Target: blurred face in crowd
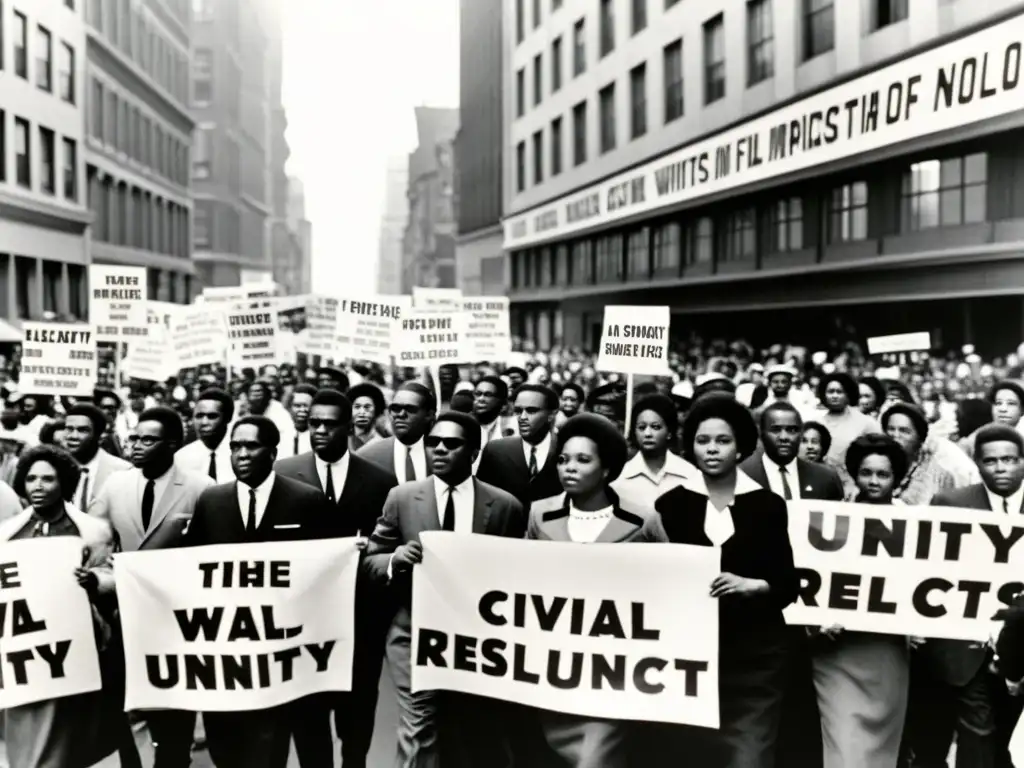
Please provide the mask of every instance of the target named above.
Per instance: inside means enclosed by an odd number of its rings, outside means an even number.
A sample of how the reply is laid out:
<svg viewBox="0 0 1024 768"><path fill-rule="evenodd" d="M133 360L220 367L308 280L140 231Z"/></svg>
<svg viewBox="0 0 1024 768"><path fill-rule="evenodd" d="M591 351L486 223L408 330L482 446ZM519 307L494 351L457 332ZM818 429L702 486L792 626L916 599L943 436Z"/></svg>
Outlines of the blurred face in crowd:
<svg viewBox="0 0 1024 768"><path fill-rule="evenodd" d="M141 469L167 469L173 461L174 452L180 447L166 439L164 426L160 421L152 420L138 422L133 435L134 440L130 443L131 447L131 460L134 466Z"/></svg>
<svg viewBox="0 0 1024 768"><path fill-rule="evenodd" d="M783 466L794 460L797 456L801 435L802 422L799 414L787 411L769 411L765 414L762 438L765 452L771 460Z"/></svg>
<svg viewBox="0 0 1024 768"><path fill-rule="evenodd" d="M592 439L581 436L575 436L566 441L558 458L557 469L560 481L569 498L587 498L603 488L608 473L601 463L598 447Z"/></svg>
<svg viewBox="0 0 1024 768"><path fill-rule="evenodd" d="M842 412L849 404L846 392L841 383L837 381L831 381L826 387L825 392L824 405L830 412L837 413Z"/></svg>
<svg viewBox="0 0 1024 768"><path fill-rule="evenodd" d="M869 502L881 503L890 499L894 488L895 478L890 458L877 453L865 457L862 462L854 479L863 498Z"/></svg>
<svg viewBox="0 0 1024 768"><path fill-rule="evenodd" d="M28 396L24 396L20 403L20 413L22 423L27 424L31 422L39 413L38 401L34 397Z"/></svg>
<svg viewBox="0 0 1024 768"><path fill-rule="evenodd" d="M290 410L294 425L298 431L303 432L308 429L310 413L313 395L304 393L296 393L292 395Z"/></svg>
<svg viewBox="0 0 1024 768"><path fill-rule="evenodd" d="M930 381L924 381L920 387L919 392L921 400L926 402L938 399L934 384Z"/></svg>
<svg viewBox="0 0 1024 768"><path fill-rule="evenodd" d="M474 413L482 424L489 424L497 417L504 405L498 389L492 382L482 381L476 385L474 396Z"/></svg>
<svg viewBox="0 0 1024 768"><path fill-rule="evenodd" d="M739 461L738 446L731 425L723 419L711 418L704 421L698 425L694 439L693 452L696 465L704 474L712 476L722 476L732 473Z"/></svg>
<svg viewBox="0 0 1024 768"><path fill-rule="evenodd" d="M344 454L347 449L349 423L343 419L342 407L321 403L311 407L308 421L309 425L311 446L318 457L327 462L332 463L339 460Z"/></svg>
<svg viewBox="0 0 1024 768"><path fill-rule="evenodd" d="M525 442L531 445L536 445L545 438L550 431L554 413L548 409L545 396L541 393L532 391L524 391L517 394L514 404L514 413L519 429L519 434Z"/></svg>
<svg viewBox="0 0 1024 768"><path fill-rule="evenodd" d="M433 412L427 410L420 395L412 391L400 390L395 395L388 408L393 432L398 440L407 445L411 445L415 443L428 432L433 419Z"/></svg>
<svg viewBox="0 0 1024 768"><path fill-rule="evenodd" d="M228 426L223 404L217 400L207 399L197 401L193 409L193 427L197 436L211 450L217 447L221 442L226 434Z"/></svg>
<svg viewBox="0 0 1024 768"><path fill-rule="evenodd" d="M994 441L982 444L977 452L976 461L984 483L994 493L1009 497L1019 489L1024 478L1024 464L1018 446L1012 441Z"/></svg>
<svg viewBox="0 0 1024 768"><path fill-rule="evenodd" d="M874 392L871 387L865 384L859 384L859 409L862 413L869 414L877 410L879 404Z"/></svg>
<svg viewBox="0 0 1024 768"><path fill-rule="evenodd" d="M1015 427L1022 417L1022 404L1016 393L1008 389L999 389L995 394L993 401L993 421L1000 424Z"/></svg>
<svg viewBox="0 0 1024 768"><path fill-rule="evenodd" d="M800 443L799 458L803 459L810 462L821 462L823 458L823 444L822 437L819 431L813 428L804 429Z"/></svg>
<svg viewBox="0 0 1024 768"><path fill-rule="evenodd" d="M634 427L634 436L639 449L645 457L661 457L665 455L668 449L669 442L672 437L662 416L653 410L644 410L637 415Z"/></svg>
<svg viewBox="0 0 1024 768"><path fill-rule="evenodd" d="M11 430L15 429L18 425L21 413L16 404L5 404L0 415L0 424L6 429Z"/></svg>
<svg viewBox="0 0 1024 768"><path fill-rule="evenodd" d="M262 415L269 404L270 398L270 394L267 386L261 382L256 382L251 385L248 391L248 395L249 413L256 415Z"/></svg>
<svg viewBox="0 0 1024 768"><path fill-rule="evenodd" d="M84 463L92 459L95 455L99 447L99 442L102 435L96 432L92 420L86 415L72 415L65 418L65 445L75 458Z"/></svg>
<svg viewBox="0 0 1024 768"><path fill-rule="evenodd" d="M769 378L768 384L773 394L778 398L785 398L790 390L792 382L792 378L788 374L780 373L776 373Z"/></svg>
<svg viewBox="0 0 1024 768"><path fill-rule="evenodd" d="M524 383L524 379L521 373L517 371L514 371L508 374L510 384L509 388L512 392Z"/></svg>
<svg viewBox="0 0 1024 768"><path fill-rule="evenodd" d="M378 416L374 402L370 397L362 396L355 399L352 404L353 412L353 423L355 427L364 432L369 430Z"/></svg>
<svg viewBox="0 0 1024 768"><path fill-rule="evenodd" d="M916 458L923 442L924 436L919 434L912 420L904 414L890 414L887 420L886 433L898 443L910 459Z"/></svg>
<svg viewBox="0 0 1024 768"><path fill-rule="evenodd" d="M457 484L470 476L476 453L470 450L462 426L451 421L443 421L433 425L424 442L427 458L435 475L449 484Z"/></svg>
<svg viewBox="0 0 1024 768"><path fill-rule="evenodd" d="M47 461L40 460L32 464L27 473L25 483L25 493L32 507L36 509L46 509L60 506L63 500L63 496L56 468Z"/></svg>
<svg viewBox="0 0 1024 768"><path fill-rule="evenodd" d="M568 416L572 416L579 412L581 403L577 391L571 388L567 388L562 391L560 399L560 410Z"/></svg>
<svg viewBox="0 0 1024 768"><path fill-rule="evenodd" d="M262 442L257 425L244 424L235 428L231 436L230 445L232 466L237 479L251 487L257 487L269 476L278 451Z"/></svg>
<svg viewBox="0 0 1024 768"><path fill-rule="evenodd" d="M120 409L120 405L117 399L106 394L98 400L96 404L107 417L108 423L113 424L115 421Z"/></svg>
<svg viewBox="0 0 1024 768"><path fill-rule="evenodd" d="M760 385L764 383L764 375L762 371L756 369L750 372L749 377L750 382L756 386Z"/></svg>

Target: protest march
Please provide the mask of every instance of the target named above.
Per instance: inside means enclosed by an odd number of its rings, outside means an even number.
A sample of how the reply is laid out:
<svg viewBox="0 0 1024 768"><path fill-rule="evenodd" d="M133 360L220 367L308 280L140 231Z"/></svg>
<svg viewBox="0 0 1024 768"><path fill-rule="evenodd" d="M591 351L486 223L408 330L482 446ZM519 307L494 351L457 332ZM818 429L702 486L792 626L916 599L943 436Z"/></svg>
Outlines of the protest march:
<svg viewBox="0 0 1024 768"><path fill-rule="evenodd" d="M129 268L102 267L93 276L94 323L26 322L5 392L0 438L0 689L11 768L90 765L115 753L123 765L141 765L134 732L145 727L160 766L187 766L203 750L215 766L334 766L365 765L377 723L382 674L390 677L398 718L390 737L395 766L665 766L908 765L943 765L952 745L965 765L998 765L1011 749L1024 670L1024 390L1019 369L989 384L990 412L977 423L926 408L902 385L873 396L875 381L798 354L722 366L691 377L675 351L668 307L607 306L595 358L524 350L511 333L507 299L419 287L412 296L281 296L263 286L211 289L189 306L145 301ZM880 361L929 342L919 336L868 340Z"/></svg>

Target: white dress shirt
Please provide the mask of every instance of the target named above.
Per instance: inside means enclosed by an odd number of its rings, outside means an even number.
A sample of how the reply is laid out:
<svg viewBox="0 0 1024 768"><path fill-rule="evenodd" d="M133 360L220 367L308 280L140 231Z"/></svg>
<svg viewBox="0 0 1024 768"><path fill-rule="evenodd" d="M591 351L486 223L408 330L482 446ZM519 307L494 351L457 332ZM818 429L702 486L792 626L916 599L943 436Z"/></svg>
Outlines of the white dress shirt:
<svg viewBox="0 0 1024 768"><path fill-rule="evenodd" d="M1017 515L1021 514L1024 503L1024 485L1013 494L1008 497L1004 497L994 493L986 487L986 491L992 511L1002 513L1004 510L1004 498L1006 502L1006 509L1010 515Z"/></svg>
<svg viewBox="0 0 1024 768"><path fill-rule="evenodd" d="M154 489L153 510L157 508L159 502L170 483L173 472L173 467L159 477L154 479ZM136 498L141 511L144 493L148 480L143 474L141 470L133 469L132 471L136 473Z"/></svg>
<svg viewBox="0 0 1024 768"><path fill-rule="evenodd" d="M666 455L664 465L658 473L652 473L642 454L638 452L625 464L619 477L611 485L612 489L621 496L625 495L651 508L659 497L690 479L701 474L694 465L670 451Z"/></svg>
<svg viewBox="0 0 1024 768"><path fill-rule="evenodd" d="M320 480L321 486L326 494L327 484L327 472L330 470L334 494L334 500L337 501L340 497L346 481L350 463L350 452L347 450L340 460L329 464L318 457L315 458L316 469Z"/></svg>
<svg viewBox="0 0 1024 768"><path fill-rule="evenodd" d="M571 541L578 543L594 543L605 529L613 516L613 505L594 511L580 511L570 502L567 530Z"/></svg>
<svg viewBox="0 0 1024 768"><path fill-rule="evenodd" d="M492 440L500 439L503 435L502 423L504 419L500 416L488 425L481 425L481 450Z"/></svg>
<svg viewBox="0 0 1024 768"><path fill-rule="evenodd" d="M175 464L185 472L208 476L211 452L201 440L197 439L178 450L175 454ZM231 454L229 444L229 438L226 434L224 438L214 451L216 471L217 475L216 482L221 484L233 481L235 477L231 462Z"/></svg>
<svg viewBox="0 0 1024 768"><path fill-rule="evenodd" d="M785 499L785 494L780 466L766 456L762 455L762 463L768 482L770 490ZM786 467L786 479L790 490L791 500L801 500L801 490L797 462L794 458Z"/></svg>
<svg viewBox="0 0 1024 768"><path fill-rule="evenodd" d="M454 532L463 535L471 534L473 530L473 521L475 498L475 491L472 476L452 489L455 515ZM433 475L435 498L437 505L439 523L443 527L445 523L445 517L449 491L449 485L435 475Z"/></svg>
<svg viewBox="0 0 1024 768"><path fill-rule="evenodd" d="M310 433L308 429L306 431L300 432L293 430L290 435L283 436L279 444L278 459L289 458L306 453L311 451ZM296 451L296 437L298 446Z"/></svg>
<svg viewBox="0 0 1024 768"><path fill-rule="evenodd" d="M73 503L82 507L81 511L87 512L89 503L96 497L96 484L100 453L97 451L93 458L81 468L83 469L73 499ZM81 494L87 482L87 497L83 504Z"/></svg>
<svg viewBox="0 0 1024 768"><path fill-rule="evenodd" d="M422 438L411 446L412 460L416 476L415 478L405 478L407 446L396 438L393 452L395 473L399 484L427 477L427 466L425 450Z"/></svg>
<svg viewBox="0 0 1024 768"><path fill-rule="evenodd" d="M550 431L536 446L536 465L538 474L546 464L551 448L552 441ZM534 447L523 439L522 444L526 466L529 467L531 453Z"/></svg>
<svg viewBox="0 0 1024 768"><path fill-rule="evenodd" d="M256 493L256 503L255 507L256 517L255 525L258 529L264 516L276 476L272 471L269 476L258 486L254 489ZM240 511L241 511L243 527L247 524L250 499L249 495L250 487L239 480L236 484L236 492Z"/></svg>

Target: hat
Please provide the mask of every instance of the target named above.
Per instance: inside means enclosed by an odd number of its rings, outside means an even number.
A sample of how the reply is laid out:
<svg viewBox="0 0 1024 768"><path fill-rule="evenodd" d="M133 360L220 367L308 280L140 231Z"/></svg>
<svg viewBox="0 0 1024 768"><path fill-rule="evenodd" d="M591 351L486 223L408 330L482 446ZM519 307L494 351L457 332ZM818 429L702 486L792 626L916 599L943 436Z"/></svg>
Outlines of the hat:
<svg viewBox="0 0 1024 768"><path fill-rule="evenodd" d="M371 383L360 383L350 388L347 393L348 400L354 404L357 399L361 397L366 397L371 400L378 415L384 412L386 406L383 394L379 387Z"/></svg>
<svg viewBox="0 0 1024 768"><path fill-rule="evenodd" d="M794 370L787 365L779 363L780 364L774 364L769 367L766 374L769 379L776 375L785 375L791 378L795 377L796 374Z"/></svg>
<svg viewBox="0 0 1024 768"><path fill-rule="evenodd" d="M626 394L624 384L620 382L611 382L592 389L586 400L586 410L593 410L595 406L600 405L614 407L617 417L625 418L625 398Z"/></svg>
<svg viewBox="0 0 1024 768"><path fill-rule="evenodd" d="M683 380L673 386L671 393L672 395L688 399L692 398L694 391L693 384L688 380Z"/></svg>
<svg viewBox="0 0 1024 768"><path fill-rule="evenodd" d="M473 394L475 387L471 382L467 381L460 381L455 384L453 394L465 391Z"/></svg>

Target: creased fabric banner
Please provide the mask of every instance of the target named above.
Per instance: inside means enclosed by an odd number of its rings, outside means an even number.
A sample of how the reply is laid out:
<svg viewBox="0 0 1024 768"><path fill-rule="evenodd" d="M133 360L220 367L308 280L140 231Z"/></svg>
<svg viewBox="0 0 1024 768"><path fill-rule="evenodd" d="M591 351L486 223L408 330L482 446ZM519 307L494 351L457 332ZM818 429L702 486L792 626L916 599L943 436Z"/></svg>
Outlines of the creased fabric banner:
<svg viewBox="0 0 1024 768"><path fill-rule="evenodd" d="M785 611L787 623L822 626L841 625L848 630L985 642L1000 626L990 619L1024 587L1024 518L986 510L934 507L884 506L835 502L793 501L788 502L790 537L801 580L799 599Z"/></svg>
<svg viewBox="0 0 1024 768"><path fill-rule="evenodd" d="M91 609L87 594L74 577L74 570L82 563L83 541L75 536L19 540L0 544L0 584L4 597L0 610L0 709L96 691L101 688L100 671Z"/></svg>
<svg viewBox="0 0 1024 768"><path fill-rule="evenodd" d="M359 559L355 538L329 540L210 546L116 554L114 570L123 626L126 675L126 709L168 708L201 711L241 711L274 707L313 693L350 690L354 628L354 592Z"/></svg>
<svg viewBox="0 0 1024 768"><path fill-rule="evenodd" d="M440 689L480 695L586 717L665 722L717 728L719 723L718 680L718 602L709 596L709 585L719 572L719 555L713 548L640 544L587 544L527 541L488 536L458 536L439 531L422 534L423 562L415 568L413 588L412 690Z"/></svg>

